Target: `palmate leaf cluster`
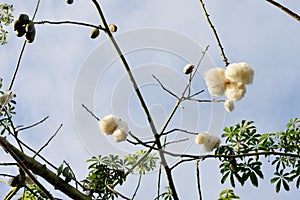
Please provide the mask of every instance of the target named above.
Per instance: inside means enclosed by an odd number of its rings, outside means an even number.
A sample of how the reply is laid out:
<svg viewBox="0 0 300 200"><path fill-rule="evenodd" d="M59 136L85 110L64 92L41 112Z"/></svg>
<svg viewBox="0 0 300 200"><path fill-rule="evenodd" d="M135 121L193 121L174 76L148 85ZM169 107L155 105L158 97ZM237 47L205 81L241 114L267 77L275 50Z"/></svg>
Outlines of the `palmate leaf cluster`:
<svg viewBox="0 0 300 200"><path fill-rule="evenodd" d="M246 121L244 120L234 126L224 128L224 132L222 137L226 138L226 145L219 147L216 151L216 155L225 155L225 157L219 159L223 162L220 165L220 171L222 175L221 182L222 184L229 180L232 186L235 187L237 181L243 186L246 181L250 181L253 186L258 186L258 179L263 179L264 175L261 168L263 163L262 154L274 167L274 176L271 180L271 184L275 184L275 192L279 192L282 187L289 192L290 188L290 183L295 181L297 189L299 188L300 182L300 161L299 157L300 153L300 119L291 119L287 125L286 130L278 132L262 134L258 133L253 121Z"/></svg>
<svg viewBox="0 0 300 200"><path fill-rule="evenodd" d="M14 19L13 14L12 15L13 9L14 11L13 5L4 4L0 4L0 44L3 45L7 43L8 35L8 31L4 28L9 26L11 26L10 25Z"/></svg>
<svg viewBox="0 0 300 200"><path fill-rule="evenodd" d="M146 151L142 150L134 154L130 154L124 157L124 160L117 155L110 155L102 157L101 155L97 156L98 157L94 156L86 162L90 163L89 168L88 166L89 171L88 175L86 179L82 181L84 188L89 194L92 198L101 199L114 199L119 196L114 190L115 185L122 185L126 180L127 176L131 173L135 172L143 175L147 172L154 170L157 164L158 157L154 153L146 154Z"/></svg>
<svg viewBox="0 0 300 200"><path fill-rule="evenodd" d="M4 135L5 134L10 134L10 130L12 125L12 120L11 122L12 115L16 114L15 109L15 107L16 101L12 99L11 101L7 103L4 107L0 105L0 130L1 128L0 136ZM5 93L2 89L2 78L0 78L0 96L1 96Z"/></svg>

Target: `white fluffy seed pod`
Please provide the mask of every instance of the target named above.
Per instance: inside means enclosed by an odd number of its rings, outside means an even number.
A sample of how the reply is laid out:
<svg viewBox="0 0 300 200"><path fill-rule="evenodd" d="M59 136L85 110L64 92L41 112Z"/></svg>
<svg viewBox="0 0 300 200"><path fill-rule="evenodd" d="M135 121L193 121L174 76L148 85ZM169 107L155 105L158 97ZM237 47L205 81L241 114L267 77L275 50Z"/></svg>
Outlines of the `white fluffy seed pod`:
<svg viewBox="0 0 300 200"><path fill-rule="evenodd" d="M119 128L117 128L113 133L112 135L115 142L119 142L126 141L128 134L128 133Z"/></svg>
<svg viewBox="0 0 300 200"><path fill-rule="evenodd" d="M9 90L7 91L2 95L0 97L0 106L4 106L8 104L12 99L14 96L14 94L10 91Z"/></svg>
<svg viewBox="0 0 300 200"><path fill-rule="evenodd" d="M229 100L226 100L224 103L224 108L225 108L227 112L232 112L234 109L234 102Z"/></svg>
<svg viewBox="0 0 300 200"><path fill-rule="evenodd" d="M198 144L203 144L205 140L208 135L208 133L199 133L195 138L195 143Z"/></svg>
<svg viewBox="0 0 300 200"><path fill-rule="evenodd" d="M118 119L117 117L111 114L106 116L103 119L99 120L98 124L100 129L102 133L106 135L110 135L114 132L118 125L117 123Z"/></svg>
<svg viewBox="0 0 300 200"><path fill-rule="evenodd" d="M225 70L220 68L212 68L205 73L205 81L208 88L209 93L214 96L220 96L224 95L225 89L226 80L225 77Z"/></svg>
<svg viewBox="0 0 300 200"><path fill-rule="evenodd" d="M211 134L207 134L209 135L205 138L203 145L204 149L206 152L209 152L214 151L212 150L218 148L221 142L219 137L216 136Z"/></svg>
<svg viewBox="0 0 300 200"><path fill-rule="evenodd" d="M243 98L246 92L246 88L245 85L236 83L237 82L229 82L231 83L227 83L226 86L225 94L228 100L233 101L237 101Z"/></svg>
<svg viewBox="0 0 300 200"><path fill-rule="evenodd" d="M188 74L192 73L193 69L194 69L194 65L190 64L189 64L185 65L185 67L183 68L183 72L184 74Z"/></svg>
<svg viewBox="0 0 300 200"><path fill-rule="evenodd" d="M112 32L116 32L117 30L117 26L114 24L110 24L109 26L109 30Z"/></svg>
<svg viewBox="0 0 300 200"><path fill-rule="evenodd" d="M235 82L245 84L250 84L253 82L254 72L248 64L244 62L240 62L242 63L233 63L228 65L225 72L225 77L231 81L231 82Z"/></svg>

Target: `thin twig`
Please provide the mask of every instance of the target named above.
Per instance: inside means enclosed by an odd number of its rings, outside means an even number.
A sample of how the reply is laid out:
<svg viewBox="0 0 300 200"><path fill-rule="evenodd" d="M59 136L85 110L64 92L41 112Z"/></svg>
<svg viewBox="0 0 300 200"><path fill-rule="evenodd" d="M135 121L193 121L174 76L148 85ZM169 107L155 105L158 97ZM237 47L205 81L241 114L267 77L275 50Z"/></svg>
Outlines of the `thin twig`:
<svg viewBox="0 0 300 200"><path fill-rule="evenodd" d="M157 81L162 88L164 90L169 93L169 94L173 96L177 99L179 99L179 97L165 87L157 77L153 74L152 73L153 78Z"/></svg>
<svg viewBox="0 0 300 200"><path fill-rule="evenodd" d="M177 128L175 128L171 130L163 133L162 135L166 135L170 133L178 131L181 132L194 135L198 135L198 133L185 130Z"/></svg>
<svg viewBox="0 0 300 200"><path fill-rule="evenodd" d="M40 4L40 0L37 1L39 2L37 2L35 10L33 15L32 20L33 21L36 15Z"/></svg>
<svg viewBox="0 0 300 200"><path fill-rule="evenodd" d="M0 166L17 166L17 163L0 163Z"/></svg>
<svg viewBox="0 0 300 200"><path fill-rule="evenodd" d="M158 177L157 188L157 192L158 200L159 200L160 194L161 181L162 169L162 165L160 164L159 168ZM171 167L170 169L172 170Z"/></svg>
<svg viewBox="0 0 300 200"><path fill-rule="evenodd" d="M76 25L90 27L95 28L101 30L105 31L103 30L105 29L101 27L103 26L97 25L95 25L82 22L71 21L65 20L67 21L52 21L42 20L44 21L34 22L34 24L49 24L51 25L66 24Z"/></svg>
<svg viewBox="0 0 300 200"><path fill-rule="evenodd" d="M33 124L29 126L23 127L16 130L17 132L32 128L33 127L34 127L42 123L48 119L50 117L48 116L47 116L41 120L40 121Z"/></svg>
<svg viewBox="0 0 300 200"><path fill-rule="evenodd" d="M205 7L205 5L203 1L204 0L200 0L200 2L202 6L202 8L206 17L207 21L209 24L213 32L218 44L219 48L220 49L222 58L225 65L226 66L230 65L229 64L228 60L225 54L224 49L222 45L216 30L210 19L210 16L207 11Z"/></svg>
<svg viewBox="0 0 300 200"><path fill-rule="evenodd" d="M62 127L64 125L62 124L61 123L59 127L56 131L44 145L39 149L33 157L33 158L37 157L35 156L38 155L50 142L57 134Z"/></svg>
<svg viewBox="0 0 300 200"><path fill-rule="evenodd" d="M172 166L171 169L172 170L180 164L181 164L185 162L193 161L196 159L193 158L189 158L191 159L184 159L179 161Z"/></svg>
<svg viewBox="0 0 300 200"><path fill-rule="evenodd" d="M86 107L83 103L82 106L82 107L88 112L98 121L101 119L99 118L91 111L87 108L87 105Z"/></svg>
<svg viewBox="0 0 300 200"><path fill-rule="evenodd" d="M300 22L300 16L286 7L272 0L265 0L268 2L280 9L282 10L289 15L295 19Z"/></svg>
<svg viewBox="0 0 300 200"><path fill-rule="evenodd" d="M194 95L190 95L187 97L191 98L200 94L204 92L204 90L202 90L200 91L193 94Z"/></svg>
<svg viewBox="0 0 300 200"><path fill-rule="evenodd" d="M199 197L200 200L202 200L202 194L201 190L200 175L199 164L199 160L196 160L196 171L197 181L197 185Z"/></svg>
<svg viewBox="0 0 300 200"><path fill-rule="evenodd" d="M163 145L164 148L168 145L182 142L190 140L187 138L184 139L177 140L173 141L167 142Z"/></svg>
<svg viewBox="0 0 300 200"><path fill-rule="evenodd" d="M106 185L106 186L109 190L118 195L124 199L128 200L132 200L131 199L127 197L115 190L107 184Z"/></svg>
<svg viewBox="0 0 300 200"><path fill-rule="evenodd" d="M195 101L201 103L214 103L221 102L225 102L225 100L214 100L216 99L209 100L205 100L190 98L185 98L183 99L188 100Z"/></svg>
<svg viewBox="0 0 300 200"><path fill-rule="evenodd" d="M133 200L135 197L140 186L141 182L142 174L139 174L139 177L137 185L134 193L131 200Z"/></svg>

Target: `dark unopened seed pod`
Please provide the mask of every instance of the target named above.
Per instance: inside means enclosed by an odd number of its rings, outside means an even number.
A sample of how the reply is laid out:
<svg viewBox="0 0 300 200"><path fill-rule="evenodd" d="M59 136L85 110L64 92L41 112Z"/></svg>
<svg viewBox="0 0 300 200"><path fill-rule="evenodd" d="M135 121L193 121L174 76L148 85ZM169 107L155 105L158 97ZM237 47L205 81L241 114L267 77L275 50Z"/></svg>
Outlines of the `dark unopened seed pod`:
<svg viewBox="0 0 300 200"><path fill-rule="evenodd" d="M67 4L73 4L74 0L66 0Z"/></svg>
<svg viewBox="0 0 300 200"><path fill-rule="evenodd" d="M112 32L116 32L117 30L117 26L114 24L110 24L109 26L109 30Z"/></svg>
<svg viewBox="0 0 300 200"><path fill-rule="evenodd" d="M34 28L34 31L30 32L27 32L26 35L26 40L28 43L32 43L34 40L36 32Z"/></svg>
<svg viewBox="0 0 300 200"><path fill-rule="evenodd" d="M93 40L94 39L98 37L100 33L99 29L96 28L92 30L90 34L90 36Z"/></svg>
<svg viewBox="0 0 300 200"><path fill-rule="evenodd" d="M26 33L25 28L24 26L20 27L15 31L17 37L21 37Z"/></svg>
<svg viewBox="0 0 300 200"><path fill-rule="evenodd" d="M23 23L19 20L18 19L14 21L14 31L16 31L20 29L21 27L22 29Z"/></svg>
<svg viewBox="0 0 300 200"><path fill-rule="evenodd" d="M30 20L28 24L27 24L25 28L26 32L33 32L35 29L33 21Z"/></svg>
<svg viewBox="0 0 300 200"><path fill-rule="evenodd" d="M183 69L183 73L185 74L189 74L193 71L194 67L195 66L191 64L187 64Z"/></svg>
<svg viewBox="0 0 300 200"><path fill-rule="evenodd" d="M30 23L29 22L29 16L26 14L20 14L18 18L18 20L24 24Z"/></svg>

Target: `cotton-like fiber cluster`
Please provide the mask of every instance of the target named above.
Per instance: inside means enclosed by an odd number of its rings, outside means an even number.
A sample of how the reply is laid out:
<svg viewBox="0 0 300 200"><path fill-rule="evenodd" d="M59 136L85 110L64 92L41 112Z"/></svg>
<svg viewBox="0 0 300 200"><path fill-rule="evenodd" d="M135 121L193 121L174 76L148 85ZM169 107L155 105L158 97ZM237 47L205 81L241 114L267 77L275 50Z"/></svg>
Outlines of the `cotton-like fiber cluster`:
<svg viewBox="0 0 300 200"><path fill-rule="evenodd" d="M245 85L236 83L237 82L231 82L226 85L225 96L226 96L228 100L233 101L237 101L243 98L246 92L246 88Z"/></svg>
<svg viewBox="0 0 300 200"><path fill-rule="evenodd" d="M205 81L208 88L209 93L214 96L220 96L224 95L225 89L226 80L225 77L225 70L220 68L212 68L205 73Z"/></svg>
<svg viewBox="0 0 300 200"><path fill-rule="evenodd" d="M104 135L112 135L115 142L119 142L126 141L128 134L128 126L126 122L111 114L106 116L103 119L99 120L99 127L101 131Z"/></svg>
<svg viewBox="0 0 300 200"><path fill-rule="evenodd" d="M227 100L224 102L224 107L227 112L232 112L234 109L234 105L233 101Z"/></svg>
<svg viewBox="0 0 300 200"><path fill-rule="evenodd" d="M221 141L220 141L219 137L216 136L212 134L208 133L200 133L196 136L195 141L195 143L198 144L203 144L204 149L206 152L210 152L214 149L219 147Z"/></svg>
<svg viewBox="0 0 300 200"><path fill-rule="evenodd" d="M104 119L99 120L98 125L99 123L99 127L102 133L106 135L111 135L117 127L118 126L117 124L117 120L119 120L115 116L111 114L112 115L108 115L103 118Z"/></svg>
<svg viewBox="0 0 300 200"><path fill-rule="evenodd" d="M226 79L230 80L231 82L235 82L243 84L250 84L253 82L254 72L247 63L243 62L239 63L233 63L228 65L226 69L225 74Z"/></svg>
<svg viewBox="0 0 300 200"><path fill-rule="evenodd" d="M248 64L244 62L240 63L234 63L227 65L226 70L219 68L213 68L209 70L205 73L205 81L208 88L209 93L213 96L220 96L225 95L229 101L225 102L224 106L227 111L230 112L234 109L234 102L242 99L247 91L245 85L253 83L254 72Z"/></svg>

